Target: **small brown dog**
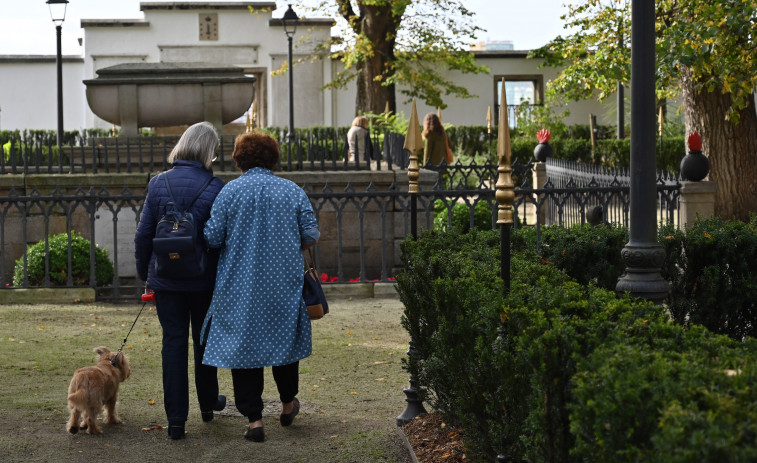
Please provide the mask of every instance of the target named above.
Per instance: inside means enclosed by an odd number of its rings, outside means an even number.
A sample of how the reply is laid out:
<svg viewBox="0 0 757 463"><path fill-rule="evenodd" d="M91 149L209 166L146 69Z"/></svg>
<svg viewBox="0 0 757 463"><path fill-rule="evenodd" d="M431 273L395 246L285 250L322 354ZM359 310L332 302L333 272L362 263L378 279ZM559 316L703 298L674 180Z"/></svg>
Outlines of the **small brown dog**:
<svg viewBox="0 0 757 463"><path fill-rule="evenodd" d="M97 425L96 420L100 410L104 408L104 421L109 424L116 424L121 422L116 413L116 403L119 384L128 378L131 372L127 357L122 353L113 353L105 347L100 346L93 350L98 354L96 365L82 368L76 370L70 384L67 398L70 411L70 418L66 426L68 432L75 434L81 429L86 429L89 434L98 434L102 432Z"/></svg>

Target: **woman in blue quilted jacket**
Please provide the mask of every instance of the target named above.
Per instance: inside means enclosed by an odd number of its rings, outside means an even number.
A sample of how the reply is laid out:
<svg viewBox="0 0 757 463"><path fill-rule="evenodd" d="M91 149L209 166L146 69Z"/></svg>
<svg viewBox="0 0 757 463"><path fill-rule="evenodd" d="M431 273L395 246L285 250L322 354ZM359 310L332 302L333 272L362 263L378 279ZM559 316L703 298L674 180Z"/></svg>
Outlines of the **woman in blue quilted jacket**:
<svg viewBox="0 0 757 463"><path fill-rule="evenodd" d="M208 219L213 201L224 185L221 180L212 175L211 165L220 140L215 129L209 122L202 122L188 127L170 154L168 160L172 165L171 169L154 177L150 181L135 238L135 253L138 276L154 291L158 317L163 330L162 353L164 404L168 422L168 435L172 440L185 437L185 423L188 417L189 403L188 365L188 336L190 324L194 350L194 377L202 421L212 421L214 412L225 408L226 397L218 394L217 368L202 364L204 347L200 342L200 331L211 301L215 282L218 259L218 250L210 250L204 245L203 226ZM204 274L198 277L183 278L179 275L164 276L157 268L153 242L159 222L174 201L177 209L191 211L207 258Z"/></svg>

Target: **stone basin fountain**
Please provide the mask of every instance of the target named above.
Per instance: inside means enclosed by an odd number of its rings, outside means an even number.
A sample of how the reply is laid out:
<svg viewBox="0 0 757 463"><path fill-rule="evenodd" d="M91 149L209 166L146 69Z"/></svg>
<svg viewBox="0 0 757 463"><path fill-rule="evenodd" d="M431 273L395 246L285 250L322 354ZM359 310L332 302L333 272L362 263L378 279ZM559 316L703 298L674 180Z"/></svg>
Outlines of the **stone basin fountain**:
<svg viewBox="0 0 757 463"><path fill-rule="evenodd" d="M241 116L250 107L254 97L255 77L244 74L243 69L238 67L201 63L129 63L107 67L97 71L97 78L84 81L89 108L99 117L121 127L120 137L137 137L139 127L163 127L192 124L207 120L220 130L223 124L229 123Z"/></svg>

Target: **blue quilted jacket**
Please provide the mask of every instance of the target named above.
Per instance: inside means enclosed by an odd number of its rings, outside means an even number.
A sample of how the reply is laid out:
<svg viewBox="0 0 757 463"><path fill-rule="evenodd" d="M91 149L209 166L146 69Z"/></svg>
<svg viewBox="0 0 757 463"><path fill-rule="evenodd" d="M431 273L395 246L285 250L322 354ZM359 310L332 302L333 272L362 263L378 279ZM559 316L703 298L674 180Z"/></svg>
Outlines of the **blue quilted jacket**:
<svg viewBox="0 0 757 463"><path fill-rule="evenodd" d="M163 176L168 176L173 195L180 208L186 208L198 190L212 175L200 162L179 160L173 163L173 168L152 178L149 183L147 194L135 237L135 253L138 278L146 282L148 288L159 291L198 291L213 290L219 253L218 249L210 249L208 255L208 268L205 275L197 279L179 280L157 277L154 270L154 259L152 242L158 222L163 215L170 199ZM222 180L214 178L193 204L192 212L197 223L200 238L204 240L202 231L205 223L208 219L213 201L224 185Z"/></svg>

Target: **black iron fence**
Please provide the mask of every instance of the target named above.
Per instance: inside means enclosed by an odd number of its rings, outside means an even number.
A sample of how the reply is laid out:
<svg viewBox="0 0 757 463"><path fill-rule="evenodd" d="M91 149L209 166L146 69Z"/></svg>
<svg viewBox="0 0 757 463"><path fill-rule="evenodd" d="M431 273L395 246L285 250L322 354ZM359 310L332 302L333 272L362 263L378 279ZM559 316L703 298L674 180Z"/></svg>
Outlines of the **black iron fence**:
<svg viewBox="0 0 757 463"><path fill-rule="evenodd" d="M179 137L145 137L125 138L86 136L69 137L68 142L58 147L52 137L29 136L10 138L3 143L0 159L0 174L95 173L147 173L169 169L167 158ZM371 141L372 157L348 162L346 130L327 128L298 130L290 144L286 132L279 130L268 130L280 143L282 155L279 171L292 171L378 170L408 167L409 156L403 149L404 135L390 132L379 133L375 131ZM214 171L227 172L235 170L232 155L235 136L226 135L221 138L221 143L214 166Z"/></svg>
<svg viewBox="0 0 757 463"><path fill-rule="evenodd" d="M104 300L133 299L140 290L134 274L133 239L144 198L144 185L139 189L80 186L28 187L4 186L0 181L0 288L72 286L82 284L95 288L97 297ZM327 236L317 247L318 266L329 282L392 281L399 262L399 243L411 233L410 198L402 167L407 165L409 154L402 149L404 136L387 133L380 139L381 159L344 164L343 142L333 138L330 145L321 140L297 145L298 156L282 161L282 170L288 170L290 159L293 170L345 170L343 186L302 184L311 200L323 234ZM515 228L553 223L566 226L591 222L599 206L603 209L600 220L628 225L629 205L629 185L624 173L562 162L548 162L548 182L541 188L533 187L534 164L516 160L513 164L513 178L516 184L514 208ZM418 195L418 223L420 228L447 228L460 221L460 214L470 227L496 227L497 205L493 195L498 166L488 163L479 165L456 162L433 167L439 178L434 186L426 185ZM113 159L113 163L91 163L94 172L126 173L151 172L168 169L165 160L170 148L155 142L151 145L101 144L102 160ZM657 177L660 221L677 223L680 185L672 176L661 174ZM371 183L362 185L349 181L356 169L393 170L394 183L379 187ZM86 282L77 276L81 257L71 250L70 244L76 234L91 241L84 257L88 271ZM113 277L106 283L97 282L98 251L102 248L107 250L113 263ZM51 236L64 233L68 246L62 259L52 254ZM230 170L230 140L225 140L216 166L219 171ZM24 164L21 170L30 173L54 172L48 159L47 170L40 164ZM82 146L66 148L83 160L90 152ZM39 159L43 151L38 145L32 154ZM28 246L38 242L39 256ZM9 175L2 179L9 180L20 177ZM64 165L58 157L58 168Z"/></svg>

